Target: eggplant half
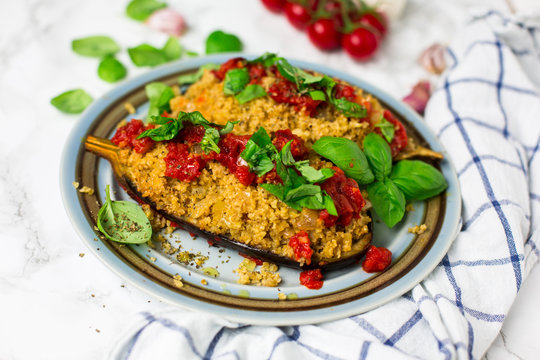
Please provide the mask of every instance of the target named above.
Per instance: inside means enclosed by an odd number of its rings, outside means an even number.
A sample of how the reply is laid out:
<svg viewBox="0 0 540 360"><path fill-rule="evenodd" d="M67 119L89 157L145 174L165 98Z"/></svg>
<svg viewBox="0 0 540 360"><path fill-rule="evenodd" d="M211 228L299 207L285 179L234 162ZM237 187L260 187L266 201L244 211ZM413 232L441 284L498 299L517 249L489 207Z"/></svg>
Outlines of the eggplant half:
<svg viewBox="0 0 540 360"><path fill-rule="evenodd" d="M145 196L139 186L138 179L133 179L129 174L129 164L122 160L122 149L106 139L89 136L85 142L85 149L109 161L111 165L116 179L120 186L135 200L141 204L147 204L157 213L188 231L210 241L216 245L226 247L258 259L293 268L305 270L317 268L328 270L341 268L360 260L365 254L370 246L372 237L372 224L369 211L365 212L366 221L364 233L350 241L350 247L345 251L340 251L338 257L324 257L314 251L310 264L296 261L293 256L285 256L269 249L246 244L233 238L227 234L218 234L202 229L189 220L187 215L181 216L169 212L163 209L152 196ZM343 227L336 226L337 231L345 231Z"/></svg>

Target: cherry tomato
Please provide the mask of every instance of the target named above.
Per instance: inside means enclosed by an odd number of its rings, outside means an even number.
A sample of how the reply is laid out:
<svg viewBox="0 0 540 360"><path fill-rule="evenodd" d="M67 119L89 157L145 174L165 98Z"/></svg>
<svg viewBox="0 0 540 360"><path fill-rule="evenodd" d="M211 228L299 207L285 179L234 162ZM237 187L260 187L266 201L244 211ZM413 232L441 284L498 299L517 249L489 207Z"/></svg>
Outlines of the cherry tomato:
<svg viewBox="0 0 540 360"><path fill-rule="evenodd" d="M355 60L366 60L372 56L378 48L380 40L380 35L373 30L363 27L358 27L350 33L343 36L341 44L347 53Z"/></svg>
<svg viewBox="0 0 540 360"><path fill-rule="evenodd" d="M330 50L338 48L340 45L341 35L337 29L333 20L328 18L323 18L316 21L308 27L308 35L312 43L317 47L322 50Z"/></svg>
<svg viewBox="0 0 540 360"><path fill-rule="evenodd" d="M261 0L263 4L266 8L272 12L277 13L279 13L283 11L285 6L286 0Z"/></svg>
<svg viewBox="0 0 540 360"><path fill-rule="evenodd" d="M381 37L385 36L387 32L387 26L388 26L386 18L383 13L375 12L369 12L362 15L358 21L359 23L369 27L375 28L380 33Z"/></svg>
<svg viewBox="0 0 540 360"><path fill-rule="evenodd" d="M285 5L285 14L289 22L296 28L301 30L305 28L312 19L310 13L308 9L297 3L291 2L287 2Z"/></svg>

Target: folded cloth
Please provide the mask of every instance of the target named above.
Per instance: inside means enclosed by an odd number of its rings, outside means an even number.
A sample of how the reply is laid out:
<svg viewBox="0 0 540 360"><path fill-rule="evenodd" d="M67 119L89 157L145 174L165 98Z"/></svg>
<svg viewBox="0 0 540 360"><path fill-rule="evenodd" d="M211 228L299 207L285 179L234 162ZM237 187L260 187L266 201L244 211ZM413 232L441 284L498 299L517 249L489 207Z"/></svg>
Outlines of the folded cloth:
<svg viewBox="0 0 540 360"><path fill-rule="evenodd" d="M540 156L538 152L540 144L540 63L539 18L521 22L491 11L472 19L448 51L453 60L428 104L425 118L444 144L457 168L463 195L462 229L448 253L437 267L427 278L405 295L372 311L345 319L317 325L274 327L250 326L233 323L210 315L178 310L173 312L157 314L144 313L139 324L123 337L111 354L114 359L187 359L192 358L217 359L348 358L363 359L468 359L481 357L497 335L516 295L539 255L540 235Z"/></svg>

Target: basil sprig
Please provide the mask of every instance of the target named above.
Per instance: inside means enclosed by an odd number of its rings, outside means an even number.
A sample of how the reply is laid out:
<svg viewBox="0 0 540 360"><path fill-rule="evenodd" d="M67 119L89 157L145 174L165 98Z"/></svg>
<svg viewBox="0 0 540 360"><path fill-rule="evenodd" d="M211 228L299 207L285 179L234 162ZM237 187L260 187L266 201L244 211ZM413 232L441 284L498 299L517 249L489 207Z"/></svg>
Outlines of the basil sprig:
<svg viewBox="0 0 540 360"><path fill-rule="evenodd" d="M146 85L145 90L147 96L149 100L149 107L148 114L147 118L149 119L153 116L158 116L166 112L171 112L170 101L175 95L173 91L170 87L163 83L159 82L153 82Z"/></svg>
<svg viewBox="0 0 540 360"><path fill-rule="evenodd" d="M59 110L66 113L71 114L76 114L80 113L86 109L86 107L92 103L93 99L87 92L82 89L75 89L64 92L50 100L51 104Z"/></svg>
<svg viewBox="0 0 540 360"><path fill-rule="evenodd" d="M227 72L224 79L223 92L227 95L234 95L240 105L260 97L266 96L267 94L263 87L257 84L249 84L250 80L250 76L247 68L240 68L238 69L232 69Z"/></svg>
<svg viewBox="0 0 540 360"><path fill-rule="evenodd" d="M138 21L143 21L147 19L152 13L160 9L167 7L166 3L155 1L157 0L133 0L126 6L126 15L131 18Z"/></svg>
<svg viewBox="0 0 540 360"><path fill-rule="evenodd" d="M152 227L147 217L141 208L135 203L124 201L111 201L110 195L109 184L106 187L106 201L98 212L97 225L99 229L108 239L116 242L132 244L140 244L148 242L151 238L152 232Z"/></svg>
<svg viewBox="0 0 540 360"><path fill-rule="evenodd" d="M76 39L72 41L72 50L79 55L90 57L95 57L100 58L104 57L108 55L113 55L117 53L120 49L119 45L111 38L107 36L97 35L99 36L92 36L84 38Z"/></svg>
<svg viewBox="0 0 540 360"><path fill-rule="evenodd" d="M370 133L363 139L363 152L354 141L342 138L323 137L313 144L313 150L322 156L330 160L337 166L343 170L348 177L352 178L362 185L367 185L367 193L375 211L381 218L387 226L392 227L402 220L405 212L405 200L422 200L430 198L439 194L447 188L447 183L442 174L434 167L424 162L416 160L401 160L392 167L392 161L391 150L387 142L381 137L375 133Z"/></svg>
<svg viewBox="0 0 540 360"><path fill-rule="evenodd" d="M336 85L336 81L327 76L320 76L311 74L301 69L290 64L285 58L279 57L275 54L270 53L266 53L259 57L249 62L252 63L261 63L266 67L275 65L282 76L294 83L301 94L306 93L310 95L313 100L326 101L335 107L339 111L348 117L354 117L361 118L365 117L367 113L365 107L361 105L343 98L336 98L334 89Z"/></svg>
<svg viewBox="0 0 540 360"><path fill-rule="evenodd" d="M181 58L182 52L182 48L179 43L177 38L169 37L163 48L159 49L151 45L144 43L135 47L128 48L128 53L133 63L138 67L150 66L151 67Z"/></svg>
<svg viewBox="0 0 540 360"><path fill-rule="evenodd" d="M227 52L233 52L242 51L243 45L240 39L236 36L232 34L226 33L220 30L216 30L209 35L206 40L206 54L218 53Z"/></svg>
<svg viewBox="0 0 540 360"><path fill-rule="evenodd" d="M201 149L206 153L213 151L220 154L218 144L221 135L231 132L234 126L238 122L228 122L225 126L212 123L205 119L199 111L189 113L185 112L180 112L177 118L171 118L159 116L150 116L150 122L161 126L155 128L146 130L137 137L137 139L148 137L155 141L166 141L175 138L184 127L184 122L189 122L196 126L200 125L206 130L200 143Z"/></svg>
<svg viewBox="0 0 540 360"><path fill-rule="evenodd" d="M304 208L320 210L325 209L332 215L337 215L337 211L331 197L314 183L323 181L333 176L335 171L328 169L317 170L310 166L308 160L300 161L295 161L291 151L292 139L278 152L270 137L264 128L260 127L247 142L245 150L240 155L248 164L251 170L259 176L263 175L275 168L278 175L282 179L283 185L275 184L260 184L261 187L275 196L293 209L300 211ZM297 169L301 174L300 176L296 171Z"/></svg>

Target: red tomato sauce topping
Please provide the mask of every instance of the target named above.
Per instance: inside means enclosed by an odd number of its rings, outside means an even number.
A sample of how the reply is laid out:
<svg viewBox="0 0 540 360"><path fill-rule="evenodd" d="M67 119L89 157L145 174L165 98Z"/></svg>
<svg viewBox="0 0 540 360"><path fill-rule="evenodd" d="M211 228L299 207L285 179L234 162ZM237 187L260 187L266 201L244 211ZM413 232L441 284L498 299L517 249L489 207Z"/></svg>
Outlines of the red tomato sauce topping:
<svg viewBox="0 0 540 360"><path fill-rule="evenodd" d="M292 140L291 147L291 153L295 160L303 159L307 156L308 152L303 140L296 135L295 136L289 128L285 130L280 130L276 131L273 143L277 150L281 151L284 146L290 141Z"/></svg>
<svg viewBox="0 0 540 360"><path fill-rule="evenodd" d="M369 273L378 272L384 271L392 262L392 255L391 251L383 247L378 248L372 245L367 252L366 257L362 265L363 270Z"/></svg>
<svg viewBox="0 0 540 360"><path fill-rule="evenodd" d="M310 246L310 242L307 231L301 231L290 238L289 242L289 246L293 249L295 257L297 261L303 258L306 260L307 265L311 264L311 259L313 252Z"/></svg>
<svg viewBox="0 0 540 360"><path fill-rule="evenodd" d="M308 288L309 289L320 289L323 285L323 280L322 282L323 277L320 269L316 269L312 270L302 271L299 278L300 280L300 284Z"/></svg>
<svg viewBox="0 0 540 360"><path fill-rule="evenodd" d="M220 149L220 153L216 155L216 160L226 167L230 172L234 174L243 185L247 186L254 183L257 175L251 172L250 173L248 165L240 158L240 155L245 148L247 142L251 136L249 135L236 135L229 133L222 137L218 145Z"/></svg>
<svg viewBox="0 0 540 360"><path fill-rule="evenodd" d="M326 227L330 227L336 225L346 226L349 225L353 218L359 218L361 209L363 208L366 203L361 193L357 183L353 180L345 176L344 171L337 167L331 167L336 172L331 178L320 184L321 188L328 193L334 202L338 215L339 216L330 215L326 209L321 211L320 215L320 219L324 221Z"/></svg>
<svg viewBox="0 0 540 360"><path fill-rule="evenodd" d="M144 125L142 121L136 119L132 119L129 123L117 129L116 133L111 140L114 144L122 148L129 147L133 149L138 153L144 153L148 151L152 148L155 143L151 138L147 137L140 139L136 139L140 134L146 130L154 128L154 125Z"/></svg>
<svg viewBox="0 0 540 360"><path fill-rule="evenodd" d="M397 119L394 116L389 110L385 110L383 115L386 120L394 125L395 131L394 137L390 143L391 153L392 151L392 156L395 156L405 148L408 142L408 138L406 130L403 124ZM381 135L380 127L375 127L375 132Z"/></svg>
<svg viewBox="0 0 540 360"><path fill-rule="evenodd" d="M324 101L318 100L313 100L310 95L306 94L300 95L297 90L296 85L288 80L282 79L283 80L278 80L269 88L268 93L271 98L278 103L286 103L294 106L294 110L299 111L304 109L307 114L312 117L316 115L317 107Z"/></svg>
<svg viewBox="0 0 540 360"><path fill-rule="evenodd" d="M200 155L190 154L188 145L175 141L171 141L167 144L168 154L164 159L166 164L165 176L175 178L184 181L189 182L197 178L206 165L206 162Z"/></svg>

